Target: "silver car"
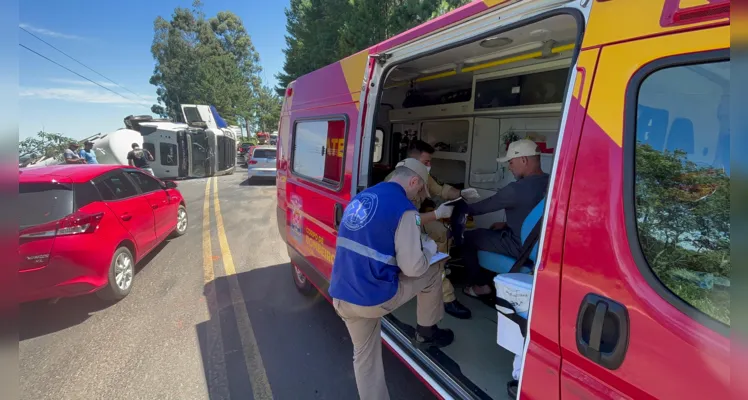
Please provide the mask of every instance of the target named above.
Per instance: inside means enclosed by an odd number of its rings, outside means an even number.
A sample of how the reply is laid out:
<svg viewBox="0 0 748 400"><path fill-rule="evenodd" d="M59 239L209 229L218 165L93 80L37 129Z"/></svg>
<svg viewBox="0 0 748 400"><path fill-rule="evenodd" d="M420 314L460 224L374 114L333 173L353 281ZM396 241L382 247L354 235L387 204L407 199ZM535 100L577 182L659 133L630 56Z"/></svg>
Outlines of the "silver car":
<svg viewBox="0 0 748 400"><path fill-rule="evenodd" d="M247 161L248 173L248 179L256 178L274 178L277 176L276 161L276 155L277 149L273 146L257 146L250 150L251 154L248 153Z"/></svg>

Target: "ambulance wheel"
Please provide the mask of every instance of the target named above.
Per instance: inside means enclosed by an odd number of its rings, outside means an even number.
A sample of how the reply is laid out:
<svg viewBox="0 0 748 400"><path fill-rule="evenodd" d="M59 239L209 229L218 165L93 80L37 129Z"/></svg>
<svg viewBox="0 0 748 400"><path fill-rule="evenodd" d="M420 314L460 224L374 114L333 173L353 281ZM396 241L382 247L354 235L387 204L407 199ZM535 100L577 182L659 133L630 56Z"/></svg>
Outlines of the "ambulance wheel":
<svg viewBox="0 0 748 400"><path fill-rule="evenodd" d="M308 279L303 273L297 266L292 264L292 274L295 286L299 292L306 296L312 296L315 292L315 288L311 284Z"/></svg>

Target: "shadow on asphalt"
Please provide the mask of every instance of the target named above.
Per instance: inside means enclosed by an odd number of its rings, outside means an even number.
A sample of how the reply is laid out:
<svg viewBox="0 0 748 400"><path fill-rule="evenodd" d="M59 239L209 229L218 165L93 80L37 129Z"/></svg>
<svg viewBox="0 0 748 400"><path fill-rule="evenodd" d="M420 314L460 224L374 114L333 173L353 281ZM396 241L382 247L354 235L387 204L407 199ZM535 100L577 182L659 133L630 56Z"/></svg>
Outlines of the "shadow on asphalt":
<svg viewBox="0 0 748 400"><path fill-rule="evenodd" d="M64 298L53 304L48 300L32 302L19 305L19 341L27 340L63 330L84 322L96 312L111 307L113 303L100 299L95 293L76 297ZM148 265L153 258L165 247L169 240L165 240L136 265L134 286L138 284L137 274Z"/></svg>
<svg viewBox="0 0 748 400"><path fill-rule="evenodd" d="M257 177L250 180L251 179L246 179L240 183L240 186L275 186L277 181L273 178L257 178Z"/></svg>
<svg viewBox="0 0 748 400"><path fill-rule="evenodd" d="M229 288L229 279L236 278L242 293L252 327L274 398L281 399L358 399L352 367L352 348L347 330L329 303L318 292L308 298L298 292L293 282L291 265L287 263L257 269L237 274L232 278L220 277L204 286L211 319L196 326L202 356L204 371L211 400L226 398L252 399L252 390L248 371L242 351L241 339ZM383 346L383 355L391 399L434 399L433 395L408 368Z"/></svg>

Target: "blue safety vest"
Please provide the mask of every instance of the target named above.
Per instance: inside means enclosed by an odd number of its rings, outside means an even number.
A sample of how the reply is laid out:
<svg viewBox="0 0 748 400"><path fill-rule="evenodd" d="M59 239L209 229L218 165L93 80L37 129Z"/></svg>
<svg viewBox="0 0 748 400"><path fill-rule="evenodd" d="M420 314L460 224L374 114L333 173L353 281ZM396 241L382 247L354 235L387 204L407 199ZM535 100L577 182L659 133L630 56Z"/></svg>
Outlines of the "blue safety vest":
<svg viewBox="0 0 748 400"><path fill-rule="evenodd" d="M365 190L353 198L346 208L339 228L334 262L329 290L329 294L334 298L362 306L373 306L386 302L396 294L398 286L398 276L401 271L396 262L394 237L402 215L407 211L416 209L412 202L407 198L405 190L399 184L391 182L383 182Z"/></svg>

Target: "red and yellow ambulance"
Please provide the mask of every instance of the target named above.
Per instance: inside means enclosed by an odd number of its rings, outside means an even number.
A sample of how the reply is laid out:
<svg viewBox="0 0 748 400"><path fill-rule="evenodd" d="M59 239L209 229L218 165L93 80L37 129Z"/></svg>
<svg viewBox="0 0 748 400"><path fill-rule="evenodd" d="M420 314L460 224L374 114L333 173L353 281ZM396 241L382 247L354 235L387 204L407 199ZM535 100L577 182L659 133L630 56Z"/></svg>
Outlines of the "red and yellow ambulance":
<svg viewBox="0 0 748 400"><path fill-rule="evenodd" d="M729 186L730 0L478 0L292 82L286 90L279 128L278 151L278 227L288 247L296 287L307 293L316 289L326 296L335 252L336 235L344 207L357 192L382 181L403 156L402 144L417 137L437 147L430 174L453 187L475 187L485 199L514 179L497 159L505 154L507 141L527 137L542 146L542 168L552 176L546 200L533 283L519 394L524 399L724 399L730 397L730 281ZM420 350L409 341L416 317L411 303L383 319L382 339L440 398L504 399L514 356L497 344L497 310L459 298L474 311L471 320L446 319L440 324L455 331L456 341L444 349ZM505 217L502 212L474 218L476 228L487 227Z"/></svg>

